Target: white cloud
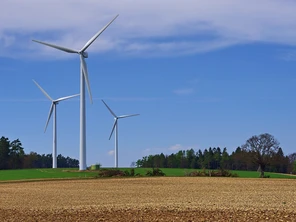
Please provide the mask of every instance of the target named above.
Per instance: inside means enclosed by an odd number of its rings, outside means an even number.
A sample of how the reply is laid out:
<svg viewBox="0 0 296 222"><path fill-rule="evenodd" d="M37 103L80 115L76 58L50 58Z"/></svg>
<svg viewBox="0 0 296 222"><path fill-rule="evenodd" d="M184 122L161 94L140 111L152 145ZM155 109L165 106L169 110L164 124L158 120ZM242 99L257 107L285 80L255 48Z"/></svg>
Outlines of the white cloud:
<svg viewBox="0 0 296 222"><path fill-rule="evenodd" d="M114 150L110 150L109 152L108 150L108 155L110 156L114 156L114 152L115 154Z"/></svg>
<svg viewBox="0 0 296 222"><path fill-rule="evenodd" d="M191 146L187 146L179 144L175 144L175 145L169 147L168 150L171 151L187 150L189 150L192 148L193 149L197 149L198 146L197 145Z"/></svg>
<svg viewBox="0 0 296 222"><path fill-rule="evenodd" d="M174 90L174 93L178 95L186 95L193 94L194 93L194 89L192 88L183 88L185 89L180 89Z"/></svg>
<svg viewBox="0 0 296 222"><path fill-rule="evenodd" d="M291 0L284 1L280 0L225 0L221 1L213 0L164 0L160 1L152 0L116 0L112 1L106 0L62 0L28 0L24 1L14 0L0 0L1 11L0 16L1 23L0 30L0 56L32 56L36 54L50 57L57 56L66 56L66 53L55 53L53 49L31 42L32 38L48 41L79 50L89 38L115 16L118 12L120 15L115 21L99 38L89 50L95 52L101 52L112 51L121 54L126 54L146 56L169 56L191 54L215 50L235 45L257 42L277 43L296 46L296 31L294 27L296 22L296 2Z"/></svg>
<svg viewBox="0 0 296 222"><path fill-rule="evenodd" d="M180 150L187 150L192 149L190 148L196 149L200 146L196 145L192 146L187 146L180 144L176 144L168 147L164 147L160 148L161 147L155 148L148 148L144 150L143 151L143 155L150 155L164 153L165 155L169 155L173 152L174 153Z"/></svg>
<svg viewBox="0 0 296 222"><path fill-rule="evenodd" d="M180 144L176 144L172 146L167 149L171 151L176 151L184 149L182 148L184 147Z"/></svg>

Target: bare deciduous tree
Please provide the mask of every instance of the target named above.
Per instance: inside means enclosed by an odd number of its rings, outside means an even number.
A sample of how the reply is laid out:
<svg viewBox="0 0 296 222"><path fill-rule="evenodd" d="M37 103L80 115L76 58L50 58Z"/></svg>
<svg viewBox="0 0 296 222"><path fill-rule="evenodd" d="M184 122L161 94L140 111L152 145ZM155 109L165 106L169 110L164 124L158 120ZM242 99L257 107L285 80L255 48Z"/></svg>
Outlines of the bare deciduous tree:
<svg viewBox="0 0 296 222"><path fill-rule="evenodd" d="M264 173L266 164L268 164L268 162L271 156L277 152L279 148L279 142L271 135L267 133L263 133L265 134L261 134L258 136L253 136L249 139L246 142L242 147L245 150L251 152L255 162L258 164L260 173L260 177L264 177Z"/></svg>

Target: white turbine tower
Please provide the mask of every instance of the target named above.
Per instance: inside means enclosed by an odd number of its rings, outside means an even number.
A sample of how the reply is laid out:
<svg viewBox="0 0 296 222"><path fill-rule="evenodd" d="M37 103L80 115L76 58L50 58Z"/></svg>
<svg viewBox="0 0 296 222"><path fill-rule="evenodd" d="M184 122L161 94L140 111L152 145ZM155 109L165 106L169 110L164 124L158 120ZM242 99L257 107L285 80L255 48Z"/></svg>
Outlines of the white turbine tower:
<svg viewBox="0 0 296 222"><path fill-rule="evenodd" d="M116 115L106 103L102 100L102 101L110 112L114 117L114 122L112 130L110 136L109 135L109 140L110 140L114 131L115 128L115 168L118 168L118 119L130 117L139 115L141 114L136 114L126 115L116 116Z"/></svg>
<svg viewBox="0 0 296 222"><path fill-rule="evenodd" d="M32 41L63 51L69 53L75 53L79 54L80 58L80 67L81 65L80 72L80 126L80 154L79 169L82 170L86 170L86 126L85 103L85 81L89 94L91 104L92 102L92 97L88 76L87 66L84 58L88 58L88 54L86 51L87 49L99 36L119 15L117 15L106 25L97 33L85 44L81 50L75 50L43 42L35 40Z"/></svg>
<svg viewBox="0 0 296 222"><path fill-rule="evenodd" d="M34 80L33 81L37 86L49 100L51 100L52 103L50 108L48 118L46 123L44 132L46 132L47 127L53 112L53 143L52 164L52 168L57 168L57 119L56 115L57 111L56 106L60 101L66 100L80 95L78 94L77 94L65 97L62 97L55 100L53 100L43 88Z"/></svg>

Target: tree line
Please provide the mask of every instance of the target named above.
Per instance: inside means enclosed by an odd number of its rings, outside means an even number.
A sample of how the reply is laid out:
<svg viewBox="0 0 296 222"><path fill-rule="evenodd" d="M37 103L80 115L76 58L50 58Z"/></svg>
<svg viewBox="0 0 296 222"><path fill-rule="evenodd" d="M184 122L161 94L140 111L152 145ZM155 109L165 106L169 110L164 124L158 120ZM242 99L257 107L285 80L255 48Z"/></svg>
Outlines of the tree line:
<svg viewBox="0 0 296 222"><path fill-rule="evenodd" d="M0 170L5 169L14 169L37 168L52 168L52 154L39 154L35 152L31 152L28 154L25 153L21 143L19 139L11 141L3 135L0 139ZM57 164L59 168L75 168L79 167L79 161L75 159L69 157L65 157L60 154L57 157Z"/></svg>
<svg viewBox="0 0 296 222"><path fill-rule="evenodd" d="M216 169L239 170L244 170L251 171L260 170L262 178L264 175L264 171L282 173L296 173L296 153L285 156L282 149L276 139L271 134L260 134L262 135L252 137L242 146L237 147L232 153L228 153L227 148L212 147L202 150L195 151L194 149L185 150L181 150L175 153L168 155L162 154L164 153L153 155L145 156L137 161L136 162L137 167L181 168L202 169Z"/></svg>

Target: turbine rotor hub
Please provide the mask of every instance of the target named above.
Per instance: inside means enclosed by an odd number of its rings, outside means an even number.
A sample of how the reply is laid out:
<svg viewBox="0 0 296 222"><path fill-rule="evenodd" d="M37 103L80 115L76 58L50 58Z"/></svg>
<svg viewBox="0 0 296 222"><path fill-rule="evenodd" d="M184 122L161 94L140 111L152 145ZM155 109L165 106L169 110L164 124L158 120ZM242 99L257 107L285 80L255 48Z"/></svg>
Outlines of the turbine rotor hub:
<svg viewBox="0 0 296 222"><path fill-rule="evenodd" d="M84 58L88 58L88 53L86 52L81 52L81 54Z"/></svg>

